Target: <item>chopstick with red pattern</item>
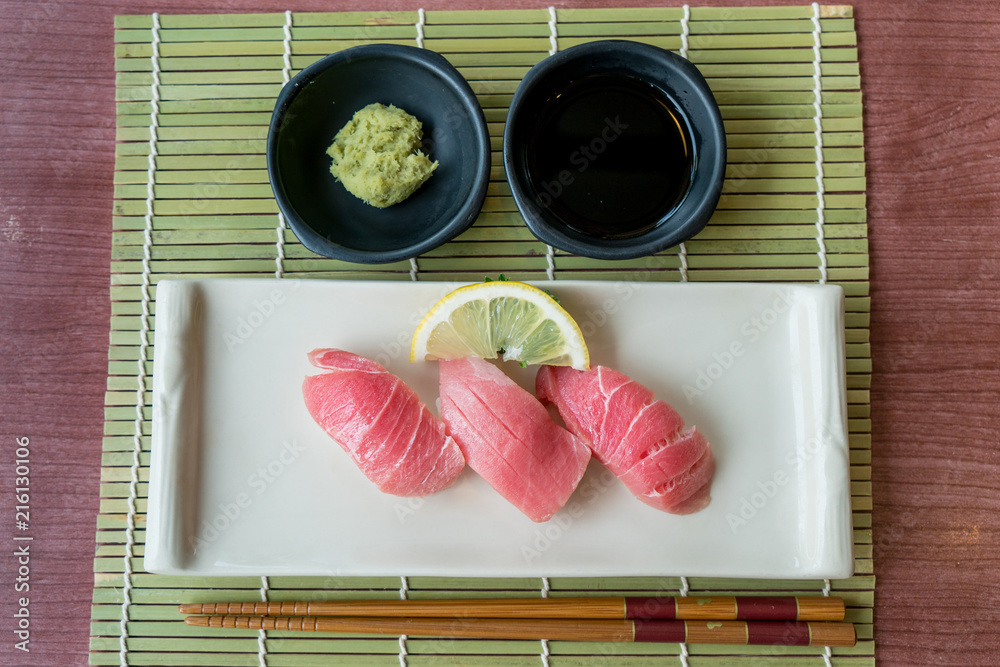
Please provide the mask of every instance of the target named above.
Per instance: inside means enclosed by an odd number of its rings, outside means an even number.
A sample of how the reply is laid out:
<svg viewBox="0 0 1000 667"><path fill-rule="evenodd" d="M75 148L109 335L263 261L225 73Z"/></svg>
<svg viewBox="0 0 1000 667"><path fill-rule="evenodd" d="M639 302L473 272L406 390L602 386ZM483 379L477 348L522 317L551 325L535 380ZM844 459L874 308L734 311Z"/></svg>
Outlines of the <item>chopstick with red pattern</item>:
<svg viewBox="0 0 1000 667"><path fill-rule="evenodd" d="M288 616L188 616L184 622L194 626L224 628L304 631L459 638L628 642L657 642L701 644L808 646L850 647L856 644L854 624L838 622L688 620L623 620L504 618L403 618Z"/></svg>
<svg viewBox="0 0 1000 667"><path fill-rule="evenodd" d="M495 618L648 620L842 621L846 615L843 598L814 596L698 596L694 597L616 597L407 600L370 600L185 604L178 609L184 614L296 616L406 617L413 618Z"/></svg>

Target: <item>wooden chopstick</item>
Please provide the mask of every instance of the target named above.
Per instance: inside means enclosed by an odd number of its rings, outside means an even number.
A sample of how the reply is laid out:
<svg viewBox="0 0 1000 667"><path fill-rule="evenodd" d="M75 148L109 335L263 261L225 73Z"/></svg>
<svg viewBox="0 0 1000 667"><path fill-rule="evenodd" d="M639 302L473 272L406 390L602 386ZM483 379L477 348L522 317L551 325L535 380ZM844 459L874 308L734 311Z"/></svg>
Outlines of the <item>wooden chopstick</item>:
<svg viewBox="0 0 1000 667"><path fill-rule="evenodd" d="M185 604L178 607L182 614L298 616L344 616L434 618L513 618L633 620L641 619L811 621L842 621L846 615L843 598L812 596L763 596L729 597L698 597L629 597L411 600L375 600Z"/></svg>
<svg viewBox="0 0 1000 667"><path fill-rule="evenodd" d="M850 647L856 644L856 634L852 623L831 622L688 620L594 620L504 618L500 619L476 618L395 618L288 616L189 616L184 620L188 625L223 628L310 631L320 632L486 639L598 641L615 642L660 642L698 644L820 646Z"/></svg>

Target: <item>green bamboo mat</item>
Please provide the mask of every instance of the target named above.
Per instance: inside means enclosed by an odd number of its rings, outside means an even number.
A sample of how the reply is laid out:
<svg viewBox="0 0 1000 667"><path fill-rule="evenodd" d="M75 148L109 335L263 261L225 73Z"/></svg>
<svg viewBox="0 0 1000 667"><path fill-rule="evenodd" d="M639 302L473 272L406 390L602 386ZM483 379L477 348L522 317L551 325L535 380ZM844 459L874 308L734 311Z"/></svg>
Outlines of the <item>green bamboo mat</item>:
<svg viewBox="0 0 1000 667"><path fill-rule="evenodd" d="M822 7L788 7L700 8L580 9L540 10L258 14L159 17L155 32L151 15L116 17L117 131L111 284L112 314L92 616L91 663L102 665L397 665L608 666L773 664L784 665L874 665L869 393L870 378L868 265L861 93L852 8ZM847 368L856 576L828 584L846 600L861 641L851 649L692 646L646 644L408 639L402 653L399 639L195 629L184 625L174 606L180 602L357 598L397 598L405 585L412 598L532 595L572 595L676 593L686 587L694 593L823 593L825 581L641 578L470 579L466 578L212 578L152 576L142 570L148 471L155 284L167 277L268 277L279 268L285 277L399 280L475 280L501 271L518 280L546 279L547 248L528 233L509 195L499 151L506 108L522 75L550 51L601 38L635 39L684 53L701 68L721 105L729 144L727 180L717 213L703 232L685 245L686 277L692 281L819 281L824 272L847 292ZM472 84L484 109L494 152L489 197L475 225L456 240L409 263L368 267L315 257L281 226L266 178L264 146L270 112L285 78L328 53L362 43L418 44L418 34L426 47L444 54ZM682 280L680 248L673 248L652 257L618 263L554 253L555 279ZM150 128L155 116L157 129L152 170Z"/></svg>

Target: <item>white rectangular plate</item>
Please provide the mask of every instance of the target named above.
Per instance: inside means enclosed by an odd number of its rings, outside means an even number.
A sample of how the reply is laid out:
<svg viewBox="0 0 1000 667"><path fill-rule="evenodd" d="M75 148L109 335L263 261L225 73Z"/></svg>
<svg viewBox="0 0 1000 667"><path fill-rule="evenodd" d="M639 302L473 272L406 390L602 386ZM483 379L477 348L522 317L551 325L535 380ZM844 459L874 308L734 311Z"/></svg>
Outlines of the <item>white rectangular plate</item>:
<svg viewBox="0 0 1000 667"><path fill-rule="evenodd" d="M710 438L717 464L709 508L690 516L673 516L643 505L595 461L564 509L546 524L533 524L468 468L452 488L419 500L382 495L308 415L300 392L304 376L318 372L305 358L313 348L338 347L375 359L412 386L433 411L438 396L436 362L409 362L409 343L416 323L453 284L325 281L221 280L160 282L157 288L152 441L145 568L154 573L210 575L693 576L792 578L850 577L853 567L844 366L843 292L839 287L756 284L654 284L575 281L543 283L581 324L594 363L617 369L654 390ZM506 363L503 368L531 391L535 369Z"/></svg>

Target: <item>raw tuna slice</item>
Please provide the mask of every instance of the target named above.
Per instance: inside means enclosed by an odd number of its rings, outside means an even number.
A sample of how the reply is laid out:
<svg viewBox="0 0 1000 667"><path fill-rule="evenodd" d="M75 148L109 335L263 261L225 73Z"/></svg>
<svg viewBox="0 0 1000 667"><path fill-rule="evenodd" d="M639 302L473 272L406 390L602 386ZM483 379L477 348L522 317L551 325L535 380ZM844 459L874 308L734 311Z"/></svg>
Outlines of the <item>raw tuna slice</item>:
<svg viewBox="0 0 1000 667"><path fill-rule="evenodd" d="M441 413L449 433L457 442L471 467L505 498L535 522L547 521L566 503L585 472L591 455L589 449L576 437L552 421L546 409L539 401L490 363L477 357L439 362L440 376Z"/></svg>
<svg viewBox="0 0 1000 667"><path fill-rule="evenodd" d="M536 378L536 395L544 402L554 403L569 429L589 445L597 459L619 477L631 492L648 505L674 514L688 514L704 508L710 501L710 486L715 464L710 445L704 436L694 428L684 430L684 419L668 404L655 398L652 391L619 372L599 366L583 372L563 367L541 367Z"/></svg>
<svg viewBox="0 0 1000 667"><path fill-rule="evenodd" d="M333 349L317 349L307 355L313 365L332 372L307 377L302 385L305 404L314 419L352 458L365 475L383 492L400 496L424 496L443 489L452 484L464 468L465 460L454 440L446 435L443 422L431 414L412 389L376 362L349 352Z"/></svg>

